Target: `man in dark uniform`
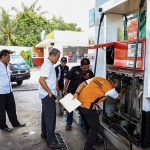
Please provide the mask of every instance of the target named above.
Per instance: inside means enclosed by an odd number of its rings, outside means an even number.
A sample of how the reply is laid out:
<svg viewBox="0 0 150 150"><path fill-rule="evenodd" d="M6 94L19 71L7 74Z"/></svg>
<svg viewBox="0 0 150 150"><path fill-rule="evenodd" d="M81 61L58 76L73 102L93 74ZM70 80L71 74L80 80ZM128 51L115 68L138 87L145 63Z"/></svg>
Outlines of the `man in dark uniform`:
<svg viewBox="0 0 150 150"><path fill-rule="evenodd" d="M59 65L55 67L56 74L57 80L57 90L61 90L59 91L63 92L64 86L64 79L69 70L69 68L66 64L67 62L67 58L66 57L62 57ZM62 96L63 98L63 95Z"/></svg>
<svg viewBox="0 0 150 150"><path fill-rule="evenodd" d="M76 66L71 68L71 69L66 76L65 81L64 89L63 93L65 94L68 93L75 94L75 92L77 88L80 84L81 83L86 80L94 77L94 76L93 72L89 69L90 65L90 63L89 59L85 58L83 58L80 63L80 66ZM67 111L66 116L66 124L65 129L69 131L71 128L71 127L73 120L73 112L69 113Z"/></svg>

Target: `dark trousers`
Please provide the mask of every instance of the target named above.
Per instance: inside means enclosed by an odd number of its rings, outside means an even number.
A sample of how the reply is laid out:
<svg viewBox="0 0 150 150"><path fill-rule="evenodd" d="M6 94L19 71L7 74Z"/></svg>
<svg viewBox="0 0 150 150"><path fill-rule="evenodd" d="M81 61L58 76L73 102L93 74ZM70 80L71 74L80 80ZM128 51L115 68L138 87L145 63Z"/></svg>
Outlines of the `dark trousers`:
<svg viewBox="0 0 150 150"><path fill-rule="evenodd" d="M66 112L66 124L68 125L72 125L73 119L73 112L70 113Z"/></svg>
<svg viewBox="0 0 150 150"><path fill-rule="evenodd" d="M92 110L81 107L78 108L78 109L85 124L86 129L88 133L87 140L85 144L85 148L88 150L90 150L93 146L97 138L97 134L99 131L100 126L99 117L96 110Z"/></svg>
<svg viewBox="0 0 150 150"><path fill-rule="evenodd" d="M6 111L8 116L10 123L11 121L12 126L15 127L19 125L19 124L16 113L16 107L14 97L12 91L11 93L5 94L0 94L0 129L3 129L9 127L6 124Z"/></svg>
<svg viewBox="0 0 150 150"><path fill-rule="evenodd" d="M42 99L42 107L41 122L41 127L42 133L43 133L47 134L47 138L49 142L55 142L56 140L55 134L54 134L56 123L56 108L55 101L56 97L53 95L50 99L49 95L47 96L46 97Z"/></svg>

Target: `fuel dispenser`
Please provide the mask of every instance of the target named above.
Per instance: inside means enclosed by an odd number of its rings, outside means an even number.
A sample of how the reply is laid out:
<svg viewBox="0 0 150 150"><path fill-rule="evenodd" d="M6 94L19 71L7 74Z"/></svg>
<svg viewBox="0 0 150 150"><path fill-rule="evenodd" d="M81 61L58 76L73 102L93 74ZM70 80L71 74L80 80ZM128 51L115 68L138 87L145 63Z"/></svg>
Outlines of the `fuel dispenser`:
<svg viewBox="0 0 150 150"><path fill-rule="evenodd" d="M106 61L107 65L106 70L106 77L109 78L109 76L113 73L120 75L121 79L121 81L120 86L116 89L119 93L122 88L125 87L127 88L127 92L125 94L124 98L120 101L110 98L110 97L105 100L103 104L103 114L102 121L108 125L111 125L112 123L116 123L120 125L125 128L130 135L131 137L132 142L136 144L136 145L140 145L142 138L143 131L142 130L142 123L144 123L144 120L142 120L142 101L143 95L144 73L144 69L145 51L145 47L146 39L139 39L138 46L139 44L137 59L135 83L136 87L135 90L135 94L133 103L133 107L131 123L129 125L130 115L131 101L132 91L132 87L133 69L135 49L136 40L131 40L116 42L112 42L103 44L95 45L95 47L103 47L103 48L106 52ZM128 136L126 135L124 134L124 136Z"/></svg>
<svg viewBox="0 0 150 150"><path fill-rule="evenodd" d="M120 86L116 89L119 93L121 89L125 86L127 88L127 92L125 94L124 98L120 101L110 98L110 97L106 99L103 103L103 114L102 121L108 125L111 125L112 123L116 123L120 125L126 129L130 136L133 143L139 146L144 142L145 136L145 132L146 132L143 128L144 123L145 125L145 115L142 109L143 100L144 69L145 51L145 47L146 39L139 39L139 47L138 52L136 69L135 82L135 92L133 104L131 123L129 123L130 117L131 100L132 94L132 88L133 68L134 60L135 46L136 40L128 41L116 42L108 43L108 47L107 44L100 44L97 46L101 47L105 46L106 52L106 60L107 64L106 73L107 79L113 73L120 75L121 79L121 81ZM125 133L124 136L128 136ZM118 130L117 127L116 130Z"/></svg>
<svg viewBox="0 0 150 150"><path fill-rule="evenodd" d="M126 41L115 43L114 54L114 67L118 68L122 68L131 69L133 70L134 64L134 56L136 48L136 43L137 42L129 40L131 41ZM137 60L136 69L139 70L144 70L144 64L145 48L145 39L139 39L138 44Z"/></svg>
<svg viewBox="0 0 150 150"><path fill-rule="evenodd" d="M116 100L109 97L103 102L103 110L102 121L101 123L105 125L109 128L109 126L113 124L117 124L124 128L126 132L120 132L120 135L125 137L135 144L135 145L140 146L143 148L150 147L150 124L148 120L150 119L150 113L143 110L143 107L145 104L144 92L145 88L147 77L147 75L145 80L145 74L147 74L145 67L145 64L147 69L147 65L145 60L147 56L146 49L146 38L131 40L109 42L92 46L88 46L87 49L95 49L105 51L105 55L104 61L106 58L106 79L113 73L120 75L121 79L120 86L115 89L119 92L124 86L128 89L124 97L121 101ZM134 67L135 57L135 51L137 55L136 65ZM120 130L116 125L112 128L116 131ZM134 83L134 95L132 94L133 88L133 78L135 78ZM99 65L98 59L97 61L97 65ZM139 48L136 50L137 46ZM96 71L96 66L95 69Z"/></svg>
<svg viewBox="0 0 150 150"><path fill-rule="evenodd" d="M87 46L87 49L96 49L95 54L95 62L94 71L96 72L96 76L101 76L107 78L113 73L120 75L121 79L120 85L115 89L119 92L125 86L127 90L122 100L120 101L113 99L109 97L99 106L103 107L103 113L100 119L100 122L103 128L105 128L104 135L107 131L111 134L111 139L108 135L107 137L111 142L118 146L118 149L123 149L123 147L119 146L120 143L115 144L112 135L115 137L109 128L109 127L113 128L114 133L120 129L119 126L123 128L127 132L118 131L120 132L118 137L119 141L123 141L129 146L124 137L130 141L130 144L134 143L134 149L139 149L150 148L150 48L150 37L149 35L150 31L150 27L149 25L150 21L149 17L150 13L150 0L123 0L119 1L111 0L103 2L98 0L95 2L100 2L99 11L101 12L101 16L104 18L103 25L100 21L100 25L102 24L100 39L98 34L97 44L93 46ZM138 26L139 30L140 16L142 7L147 11L146 20L147 20L146 29L146 38L139 38L139 33L137 30L137 38L132 40L117 41L117 28L122 26L127 19L126 15L127 16L139 11ZM110 126L113 124L118 124L115 126ZM99 28L96 34L100 32ZM132 149L132 146L129 148Z"/></svg>
<svg viewBox="0 0 150 150"><path fill-rule="evenodd" d="M135 47L136 41L130 41L116 42L111 50L113 54L110 55L110 50L109 52L108 50L109 54L107 54L108 62L106 71L107 77L108 79L111 73L115 73L121 76L121 81L120 86L115 89L119 92L124 87L128 88L127 89L127 93L126 91L124 98L120 101L109 98L104 102L103 113L103 121L107 124L109 125L113 123L116 123L120 125L126 129L130 136L133 143L137 145L141 144L143 130L142 132L142 123L144 123L144 120L142 120L142 103L143 95L144 73L144 69L145 47L145 39L139 39L139 43L138 44L139 46L137 59L135 81L135 92L133 104L132 109L132 118L130 118L131 99L132 97L132 85L134 57L135 51ZM112 61L108 60L111 58L113 57ZM128 136L126 135L124 134L124 136Z"/></svg>
<svg viewBox="0 0 150 150"><path fill-rule="evenodd" d="M130 142L130 149L132 149L132 143L141 149L150 147L150 122L149 124L150 116L150 77L149 79L150 69L149 65L150 63L150 49L149 51L150 41L149 34L150 28L147 23L146 30L146 38L139 38L139 25L140 21L141 9L144 7L145 10L147 10L147 17L146 15L147 22L150 22L149 16L150 12L150 0L125 0L119 1L111 0L105 2L101 2L99 9L101 13L101 19L104 18L103 25L100 20L99 28L102 24L103 27L101 32L100 39L98 34L97 44L93 46L88 46L87 49L96 49L95 56L95 62L94 70L97 75L108 78L113 73L120 75L121 79L120 85L115 89L119 92L124 87L126 87L127 91L121 101L116 100L109 97L103 102L103 112L102 117L100 122L102 126L111 132L110 127L117 132L118 132L120 126L126 132L120 131L118 138L122 140L122 142L125 136ZM131 40L117 41L117 28L123 26L123 22L128 20L126 16L136 12L139 12L137 36L135 39ZM113 142L112 137L108 139ZM96 33L100 33L100 28ZM117 126L112 126L113 123ZM121 145L119 149L122 149ZM98 0L95 1L98 2Z"/></svg>

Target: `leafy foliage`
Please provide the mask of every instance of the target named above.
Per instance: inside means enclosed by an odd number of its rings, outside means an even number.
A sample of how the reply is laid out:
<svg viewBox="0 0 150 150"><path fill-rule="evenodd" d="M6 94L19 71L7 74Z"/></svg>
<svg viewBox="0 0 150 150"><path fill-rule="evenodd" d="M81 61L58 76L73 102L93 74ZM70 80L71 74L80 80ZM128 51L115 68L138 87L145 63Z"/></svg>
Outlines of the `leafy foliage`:
<svg viewBox="0 0 150 150"><path fill-rule="evenodd" d="M58 30L62 30L77 31L81 31L81 28L77 27L77 24L75 23L65 23L62 17L61 16L57 18L55 17L57 16L53 16L51 20L50 21L52 29L52 31L57 29Z"/></svg>
<svg viewBox="0 0 150 150"><path fill-rule="evenodd" d="M34 12L26 13L22 12L17 15L15 23L16 23L17 29L16 33L15 34L18 41L18 45L21 46L26 46L30 47L33 46L41 41L41 33L43 29L48 33L52 30L50 30L50 25L49 21L47 21L44 17L40 16L39 16Z"/></svg>
<svg viewBox="0 0 150 150"><path fill-rule="evenodd" d="M27 60L25 61L29 60L30 56L30 52L28 51L24 51L23 49L20 53L20 55L25 59L23 60Z"/></svg>
<svg viewBox="0 0 150 150"><path fill-rule="evenodd" d="M14 36L16 30L16 26L14 25L14 21L10 15L8 15L10 14L3 9L5 8L0 7L1 12L0 17L0 44L3 45L11 46L12 45L16 45L18 44L16 39L15 34Z"/></svg>
<svg viewBox="0 0 150 150"><path fill-rule="evenodd" d="M2 8L2 13L0 17L0 44L7 45L11 45L26 46L31 47L35 45L41 41L41 34L42 30L45 30L47 34L53 31L54 30L62 30L77 31L81 31L81 28L77 27L77 24L75 23L65 23L65 22L61 16L57 18L58 17L53 16L52 19L49 20L45 18L42 15L48 12L44 11L45 12L40 12L41 8L41 6L36 7L38 0L34 0L36 1L32 3L31 6L26 6L22 1L21 5L22 7L22 11L19 11L17 8L13 7L12 6L12 10L16 11L17 15L16 13L15 19L11 19L11 16L3 9Z"/></svg>

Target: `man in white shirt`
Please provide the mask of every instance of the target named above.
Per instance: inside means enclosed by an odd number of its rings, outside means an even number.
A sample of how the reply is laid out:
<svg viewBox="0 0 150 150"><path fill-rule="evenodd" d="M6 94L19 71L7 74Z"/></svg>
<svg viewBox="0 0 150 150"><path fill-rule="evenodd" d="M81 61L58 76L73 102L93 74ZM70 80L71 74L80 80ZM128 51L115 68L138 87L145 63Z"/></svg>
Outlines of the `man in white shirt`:
<svg viewBox="0 0 150 150"><path fill-rule="evenodd" d="M95 77L86 81L81 83L77 89L75 93L74 97L78 99L82 104L78 109L85 124L87 133L88 133L87 140L85 144L85 146L83 150L96 150L93 146L94 144L97 140L97 135L99 131L100 126L99 117L96 110L96 105L105 100L108 96L113 98L114 99L121 100L123 96L126 91L126 90L124 87L121 91L119 95L115 89L120 83L120 76L116 74L112 74L109 78L110 79L106 79L101 77Z"/></svg>
<svg viewBox="0 0 150 150"><path fill-rule="evenodd" d="M41 136L43 138L47 138L47 146L51 147L52 148L61 148L62 146L57 140L54 133L56 124L56 107L55 102L56 96L55 98L56 92L56 74L54 65L59 59L60 55L60 51L54 48L49 52L49 56L48 58L43 64L41 68L39 82L39 96L42 102L42 107L41 124L42 128L41 126L42 131Z"/></svg>
<svg viewBox="0 0 150 150"><path fill-rule="evenodd" d="M0 50L0 129L7 132L11 132L13 130L7 126L6 123L6 116L5 112L6 110L9 120L11 123L13 127L23 127L27 124L24 123L24 124L19 123L17 118L16 111L16 107L14 97L12 91L11 83L10 80L11 72L9 68L9 64L8 64L10 60L10 51L6 50L2 50L1 52Z"/></svg>

